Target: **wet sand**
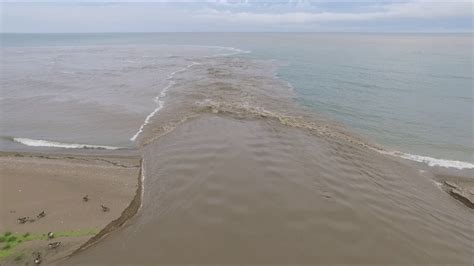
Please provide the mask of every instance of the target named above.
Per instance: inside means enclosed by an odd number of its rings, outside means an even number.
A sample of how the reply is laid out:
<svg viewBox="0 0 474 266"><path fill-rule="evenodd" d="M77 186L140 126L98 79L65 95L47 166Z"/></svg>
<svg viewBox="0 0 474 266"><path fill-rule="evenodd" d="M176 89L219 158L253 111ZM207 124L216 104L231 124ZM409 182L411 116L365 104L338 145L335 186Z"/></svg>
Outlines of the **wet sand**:
<svg viewBox="0 0 474 266"><path fill-rule="evenodd" d="M6 265L17 263L32 263L33 259L32 252L42 252L43 264L47 265L61 258L70 254L112 221L119 217L124 209L129 205L135 195L137 188L139 173L139 159L131 156L113 156L81 155L14 153L0 153L0 182L1 186L0 233L10 232L17 236L21 236L27 233L38 240L26 241L11 249L10 256L3 261ZM61 241L61 246L54 250L48 248L48 243ZM35 221L20 224L17 219L21 217L29 217ZM50 241L41 235L53 232L58 236ZM101 204L109 208L109 212L103 212ZM36 216L45 211L45 215L42 219ZM89 200L85 202L82 198L87 195ZM20 256L21 260L13 261Z"/></svg>
<svg viewBox="0 0 474 266"><path fill-rule="evenodd" d="M117 231L90 248L80 252L65 262L65 266L94 263L105 265L161 263L165 264L182 263L214 264L235 263L249 264L340 263L471 263L473 258L474 231L472 224L474 213L437 186L429 172L422 172L408 164L356 145L348 145L347 141L315 136L310 132L283 126L274 120L237 119L226 116L209 114L189 121L144 148L144 188L143 207L126 228Z"/></svg>

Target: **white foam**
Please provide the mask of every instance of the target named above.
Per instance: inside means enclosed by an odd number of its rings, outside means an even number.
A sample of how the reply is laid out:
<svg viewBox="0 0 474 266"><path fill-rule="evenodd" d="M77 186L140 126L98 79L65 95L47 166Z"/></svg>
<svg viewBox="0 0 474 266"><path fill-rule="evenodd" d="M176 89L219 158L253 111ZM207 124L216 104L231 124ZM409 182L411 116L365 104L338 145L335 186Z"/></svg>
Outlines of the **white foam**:
<svg viewBox="0 0 474 266"><path fill-rule="evenodd" d="M443 190L443 184L434 180L433 181L433 182L436 186L438 189Z"/></svg>
<svg viewBox="0 0 474 266"><path fill-rule="evenodd" d="M144 161L142 161L141 170L141 193L140 197L141 197L140 203L139 210L141 210L143 205L144 193L145 185L144 187L145 177L145 172Z"/></svg>
<svg viewBox="0 0 474 266"><path fill-rule="evenodd" d="M114 150L121 149L118 147L109 146L97 145L82 144L70 143L64 143L52 141L42 140L38 140L26 138L13 138L14 141L28 146L37 147L48 147L57 148L78 149L101 149Z"/></svg>
<svg viewBox="0 0 474 266"><path fill-rule="evenodd" d="M387 152L389 151L383 151L379 150L381 153L399 157L402 158L418 162L424 163L432 167L436 166L439 167L462 169L474 169L474 163L453 160L439 159L426 156L409 154L397 151Z"/></svg>
<svg viewBox="0 0 474 266"><path fill-rule="evenodd" d="M156 109L152 112L145 118L144 123L140 127L136 133L129 139L134 142L143 131L145 127L155 115L159 111L163 108L164 104L163 98L165 97L168 90L175 84L172 80L177 73L183 72L195 65L200 64L196 62L192 62L192 63L183 68L179 70L175 71L168 75L167 80L171 80L168 84L160 93L154 100L157 104ZM232 47L212 46L205 46L207 47L223 49L229 50L231 52L229 53L215 54L209 57L231 56L233 55L250 53L250 51L243 50L236 48Z"/></svg>
<svg viewBox="0 0 474 266"><path fill-rule="evenodd" d="M216 57L227 56L231 56L239 54L246 54L251 53L251 51L245 50L240 49L232 47L214 46L205 46L208 47L228 50L231 52L227 53L216 54L206 57Z"/></svg>
<svg viewBox="0 0 474 266"><path fill-rule="evenodd" d="M135 141L138 137L143 131L146 125L148 125L150 121L155 115L156 113L162 109L164 105L164 101L162 100L166 95L168 90L176 83L172 80L177 73L183 72L195 65L196 65L200 64L196 62L192 62L185 67L176 71L175 71L168 75L167 80L169 80L169 82L167 86L162 90L158 96L156 96L154 100L157 105L157 106L154 111L149 114L145 119L143 124L142 124L138 130L130 139L131 141Z"/></svg>

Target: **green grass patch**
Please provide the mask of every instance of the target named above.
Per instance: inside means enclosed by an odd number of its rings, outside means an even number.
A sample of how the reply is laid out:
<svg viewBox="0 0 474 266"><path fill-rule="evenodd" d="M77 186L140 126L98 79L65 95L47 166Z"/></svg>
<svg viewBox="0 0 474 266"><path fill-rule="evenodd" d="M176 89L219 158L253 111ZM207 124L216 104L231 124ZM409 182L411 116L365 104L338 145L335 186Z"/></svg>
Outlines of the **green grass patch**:
<svg viewBox="0 0 474 266"><path fill-rule="evenodd" d="M49 240L47 234L48 233L42 234L32 234L28 233L20 234L14 234L10 232L6 232L0 236L1 241L2 245L0 245L0 260L1 260L14 254L14 249L19 245L24 242L36 240ZM97 229L83 229L85 230L63 231L54 232L54 238L65 237L74 237L91 236L96 234L100 231Z"/></svg>
<svg viewBox="0 0 474 266"><path fill-rule="evenodd" d="M85 230L69 231L65 231L55 232L55 237L79 237L93 235L94 235L100 232L99 231L98 229L83 229Z"/></svg>

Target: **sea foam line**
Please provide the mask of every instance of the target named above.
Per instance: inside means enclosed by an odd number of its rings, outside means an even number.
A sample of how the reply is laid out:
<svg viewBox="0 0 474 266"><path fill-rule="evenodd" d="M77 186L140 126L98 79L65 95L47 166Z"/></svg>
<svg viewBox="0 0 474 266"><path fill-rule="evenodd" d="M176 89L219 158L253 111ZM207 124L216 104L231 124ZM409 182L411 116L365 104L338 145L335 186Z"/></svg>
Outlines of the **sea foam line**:
<svg viewBox="0 0 474 266"><path fill-rule="evenodd" d="M200 64L196 62L191 62L193 63L189 64L185 67L176 71L175 71L168 75L167 80L169 80L169 82L167 86L162 90L158 96L156 96L154 100L157 105L156 109L152 112L145 118L144 122L140 127L136 133L130 138L131 141L135 141L139 135L143 132L144 128L150 121L154 116L156 113L162 109L164 105L164 100L163 102L162 98L166 97L167 91L176 83L172 80L176 74L179 73L183 72L195 65L196 65Z"/></svg>
<svg viewBox="0 0 474 266"><path fill-rule="evenodd" d="M69 143L64 143L53 141L42 140L38 140L26 138L13 138L13 141L29 146L36 147L47 147L58 148L79 149L98 149L115 150L122 149L119 147L108 146L98 145L83 144Z"/></svg>
<svg viewBox="0 0 474 266"><path fill-rule="evenodd" d="M240 49L232 47L231 47L213 46L207 46L209 47L221 49L226 49L231 51L230 53L226 53L216 54L209 56L206 57L220 57L231 56L239 54L246 54L251 53L251 51L245 50Z"/></svg>
<svg viewBox="0 0 474 266"><path fill-rule="evenodd" d="M175 84L171 79L173 79L175 74L186 71L186 70L195 65L201 64L196 62L192 62L192 63L181 69L171 73L166 79L171 81L168 84L160 93L154 100L157 104L157 108L146 117L144 123L140 127L136 133L129 139L134 142L143 131L145 127L155 115L156 113L162 109L164 105L164 101L162 100L166 95L167 91ZM222 49L226 49L232 51L229 53L217 54L207 57L213 57L230 56L238 54L246 54L251 52L249 51L240 49L232 47L212 46L206 46L209 47Z"/></svg>
<svg viewBox="0 0 474 266"><path fill-rule="evenodd" d="M453 160L439 159L426 156L409 154L397 151L388 151L376 150L380 153L398 157L409 160L427 164L432 167L435 167L454 168L462 170L463 169L474 169L474 164L472 163L460 161Z"/></svg>
<svg viewBox="0 0 474 266"><path fill-rule="evenodd" d="M141 209L143 205L144 192L145 186L144 187L145 177L145 172L144 161L142 161L141 168L141 186L140 197L141 197L139 209L137 210L141 210Z"/></svg>

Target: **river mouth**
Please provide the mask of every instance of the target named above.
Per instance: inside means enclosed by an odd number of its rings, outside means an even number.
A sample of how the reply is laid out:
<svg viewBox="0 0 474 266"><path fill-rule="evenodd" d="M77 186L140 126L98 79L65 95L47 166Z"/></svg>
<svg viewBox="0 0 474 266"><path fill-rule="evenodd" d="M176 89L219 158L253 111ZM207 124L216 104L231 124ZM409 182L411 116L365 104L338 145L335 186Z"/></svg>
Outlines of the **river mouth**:
<svg viewBox="0 0 474 266"><path fill-rule="evenodd" d="M64 262L68 264L105 264L240 263L245 264L312 263L472 263L473 227L474 213L449 195L458 184L444 192L441 185L458 174L465 176L463 182L472 184L473 163L440 159L387 150L301 105L299 96L287 82L276 77L279 62L246 55L245 51L227 47L165 46L156 47L130 46L19 50L13 47L7 61L4 97L6 118L2 122L6 130L0 139L6 150L16 150L18 146L45 150L52 153L62 153L67 148L70 153L104 154L127 153L142 155L142 173L135 199L121 216ZM435 177L432 173L433 165L446 167ZM421 167L413 162L404 161L396 156L427 164ZM339 77L346 72L333 72Z"/></svg>
<svg viewBox="0 0 474 266"><path fill-rule="evenodd" d="M321 138L296 128L286 127L273 120L238 119L223 115L207 114L179 125L171 134L165 135L144 148L144 191L141 210L131 221L130 225L114 233L96 245L72 257L68 263L136 264L157 262L162 263L405 263L468 263L472 258L473 229L471 225L472 213L438 188L431 180L412 167L370 150L344 141Z"/></svg>
<svg viewBox="0 0 474 266"><path fill-rule="evenodd" d="M227 263L259 264L300 263L470 263L472 259L472 247L474 231L472 227L473 213L446 193L434 182L435 178L429 171L423 171L409 163L387 154L377 145L351 133L339 125L299 107L293 99L293 91L282 81L274 77L274 63L235 57L210 57L191 60L188 69L175 75L158 112L149 119L136 140L140 145L143 158L143 192L140 210L128 224L89 248L78 253L65 262L72 264L95 263L109 265L123 264L178 263L220 264Z"/></svg>

